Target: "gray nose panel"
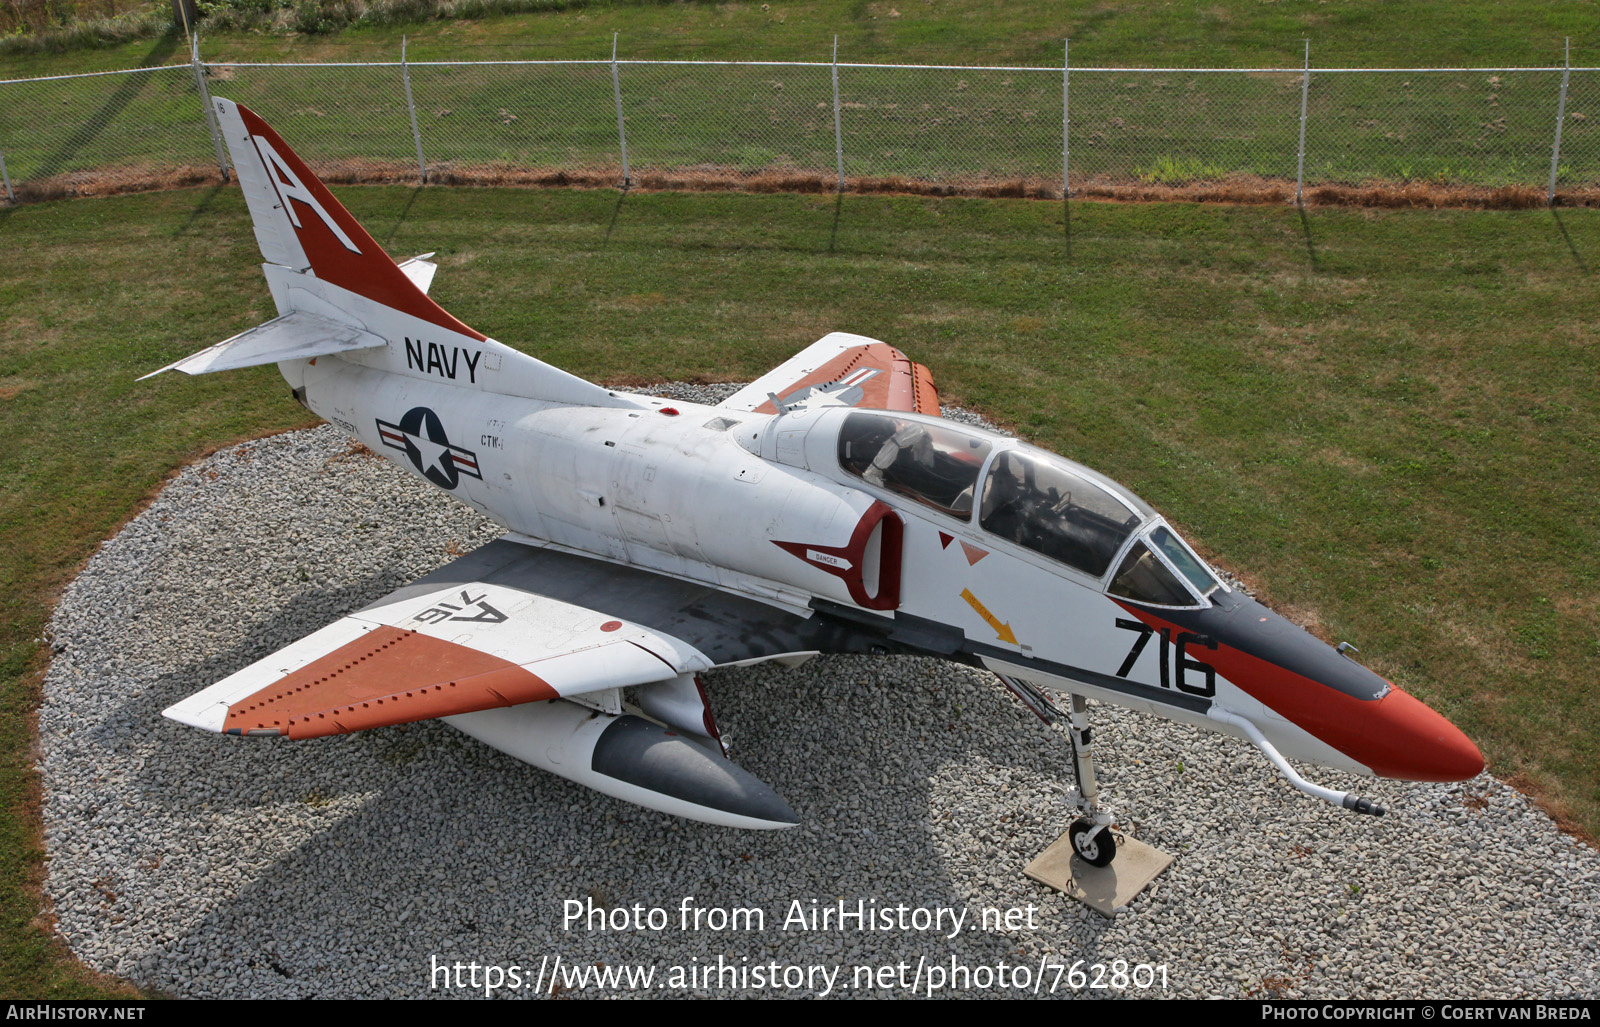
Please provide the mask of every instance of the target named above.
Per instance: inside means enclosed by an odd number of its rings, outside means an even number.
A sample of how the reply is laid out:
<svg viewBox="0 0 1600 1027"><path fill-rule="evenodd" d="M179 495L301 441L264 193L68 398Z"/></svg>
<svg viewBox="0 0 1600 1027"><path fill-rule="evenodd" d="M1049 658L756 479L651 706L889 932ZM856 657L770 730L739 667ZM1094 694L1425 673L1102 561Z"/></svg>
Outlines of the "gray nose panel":
<svg viewBox="0 0 1600 1027"><path fill-rule="evenodd" d="M1186 629L1266 661L1363 701L1380 700L1390 689L1388 681L1241 592L1213 595L1213 607L1191 610L1152 609L1154 613Z"/></svg>

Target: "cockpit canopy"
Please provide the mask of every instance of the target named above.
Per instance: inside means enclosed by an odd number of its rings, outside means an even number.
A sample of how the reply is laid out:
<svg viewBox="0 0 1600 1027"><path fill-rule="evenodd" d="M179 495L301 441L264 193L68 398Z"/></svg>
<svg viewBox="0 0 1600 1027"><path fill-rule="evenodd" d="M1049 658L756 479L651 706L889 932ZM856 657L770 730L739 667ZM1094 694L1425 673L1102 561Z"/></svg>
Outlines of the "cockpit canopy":
<svg viewBox="0 0 1600 1027"><path fill-rule="evenodd" d="M993 445L992 440L953 425L873 412L850 413L839 434L838 455L842 468L869 483L907 496L919 502L962 519L970 518L978 476Z"/></svg>
<svg viewBox="0 0 1600 1027"><path fill-rule="evenodd" d="M1061 457L950 422L879 411L853 411L844 420L837 439L838 462L845 471L876 487L898 493L960 520L971 521L976 503L978 526L986 532L1099 580L1117 563L1107 589L1110 594L1143 603L1165 606L1196 606L1221 585L1204 564L1149 506L1110 480Z"/></svg>
<svg viewBox="0 0 1600 1027"><path fill-rule="evenodd" d="M1137 541L1124 558L1108 590L1112 594L1139 602L1168 606L1196 606L1195 596L1206 597L1220 587L1220 583L1179 538L1164 525L1157 525L1147 536ZM1193 594L1183 586L1179 576L1193 586Z"/></svg>
<svg viewBox="0 0 1600 1027"><path fill-rule="evenodd" d="M1065 461L1040 451L1017 449L998 454L984 484L980 518L981 528L1098 578L1103 576L1127 539L1136 531L1146 517L1131 502L1084 476Z"/></svg>

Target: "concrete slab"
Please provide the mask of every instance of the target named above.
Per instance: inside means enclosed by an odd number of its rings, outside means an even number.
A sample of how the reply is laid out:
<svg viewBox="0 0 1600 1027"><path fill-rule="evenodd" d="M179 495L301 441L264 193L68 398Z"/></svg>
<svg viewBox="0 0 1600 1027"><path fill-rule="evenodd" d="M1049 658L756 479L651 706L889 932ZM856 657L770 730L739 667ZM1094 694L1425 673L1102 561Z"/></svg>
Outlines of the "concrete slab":
<svg viewBox="0 0 1600 1027"><path fill-rule="evenodd" d="M1069 836L1065 833L1023 869L1026 876L1081 901L1105 917L1113 917L1117 908L1125 906L1151 883L1173 860L1174 856L1118 832L1117 837L1117 852L1111 864L1102 868L1093 867L1075 857Z"/></svg>

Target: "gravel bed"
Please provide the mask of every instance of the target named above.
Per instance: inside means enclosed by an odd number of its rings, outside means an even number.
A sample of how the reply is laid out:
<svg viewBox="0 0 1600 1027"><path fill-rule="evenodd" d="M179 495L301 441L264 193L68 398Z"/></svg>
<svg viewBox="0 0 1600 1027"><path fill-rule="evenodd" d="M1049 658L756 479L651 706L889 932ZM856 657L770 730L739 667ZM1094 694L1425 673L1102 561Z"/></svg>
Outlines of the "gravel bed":
<svg viewBox="0 0 1600 1027"><path fill-rule="evenodd" d="M1318 770L1315 781L1368 795L1392 811L1382 820L1353 816L1293 792L1244 744L1098 704L1093 709L1101 780L1125 830L1178 857L1153 887L1111 921L1022 877L1021 867L1065 830L1070 769L1065 739L1035 721L987 674L925 658L819 658L799 668L762 667L710 676L707 687L736 759L787 797L804 822L791 832L743 832L687 822L620 802L523 765L435 721L308 742L222 739L164 720L162 708L499 534L496 527L326 427L238 445L185 470L147 510L101 547L63 597L51 627L55 652L39 717L49 891L60 931L86 964L162 992L189 997L393 997L477 994L443 987L433 967L458 961L537 969L546 958L580 966L829 965L847 986L859 967L1067 965L1118 960L1164 966L1166 986L1087 992L1096 995L1351 997L1543 997L1600 995L1600 854L1570 839L1516 790L1488 775L1456 786L1374 782ZM791 901L968 909L966 927L952 939L926 930L784 930ZM666 910L668 930L564 930L565 901ZM761 908L765 930L678 930L678 908L687 896L699 909ZM974 924L983 907L1032 909L1032 925L1010 930ZM978 974L968 996L1017 995ZM683 987L651 994L728 994L736 988ZM897 997L907 989L837 990L833 994Z"/></svg>

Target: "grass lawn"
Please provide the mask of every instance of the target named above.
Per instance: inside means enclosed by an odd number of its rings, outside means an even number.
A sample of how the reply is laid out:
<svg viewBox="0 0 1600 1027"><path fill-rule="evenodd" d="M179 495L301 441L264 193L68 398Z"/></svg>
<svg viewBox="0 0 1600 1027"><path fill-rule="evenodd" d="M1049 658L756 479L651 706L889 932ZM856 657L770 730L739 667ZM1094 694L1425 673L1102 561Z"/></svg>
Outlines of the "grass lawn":
<svg viewBox="0 0 1600 1027"><path fill-rule="evenodd" d="M559 4L545 12L358 28L317 36L211 31L201 26L204 57L218 61L396 59L402 34L409 36L416 60L524 57L609 58L613 33L620 33L623 57L736 59L828 60L835 34L839 37L841 59L950 63L1044 63L1059 62L1062 39L1070 37L1082 65L1235 67L1299 65L1304 38L1311 41L1315 64L1419 67L1560 64L1563 38L1572 37L1574 64L1600 64L1600 3L1576 0L1553 4L1539 0L1423 0L1405 5L1374 0L1333 0L1262 3L1245 0L1127 0L1115 4L1046 0L910 0L904 3L815 0L662 3L638 1ZM0 78L134 67L149 57L154 40L138 40L116 46L58 54L8 55L0 64Z"/></svg>
<svg viewBox="0 0 1600 1027"><path fill-rule="evenodd" d="M1354 641L1366 662L1447 714L1483 747L1495 773L1525 781L1590 835L1600 833L1600 697L1591 685L1600 671L1600 438L1600 351L1590 339L1600 308L1590 268L1600 261L1600 211L1312 212L1265 207L1089 204L1019 201L360 187L339 194L393 254L439 251L435 296L471 325L585 377L749 379L834 328L885 338L932 367L945 400L979 408L1045 445L1123 480L1180 525L1204 552L1333 639ZM134 383L134 377L271 315L244 204L231 187L51 203L0 211L0 248L20 255L0 281L0 432L17 443L0 451L0 575L5 581L0 728L0 992L11 995L99 993L32 922L40 863L28 719L45 653L39 639L55 589L177 462L232 439L306 423L274 369Z"/></svg>
<svg viewBox="0 0 1600 1027"><path fill-rule="evenodd" d="M1575 64L1600 64L1600 9L1594 2L1381 4L1371 0L1270 4L1130 3L1110 6L986 0L922 0L901 4L814 1L772 4L592 4L541 13L353 29L331 36L202 32L206 61L395 62L407 34L412 62L607 57L616 31L624 58L827 61L836 34L844 61L1060 66L1062 38L1073 38L1074 66L1298 68L1308 38L1316 66L1416 67L1560 64L1562 38L1573 36ZM1543 188L1547 180L1561 77L1557 71L1314 76L1306 142L1306 181L1358 185L1371 179ZM846 176L970 183L1023 180L1054 188L1061 178L1061 81L1054 71L845 69L840 74ZM1183 184L1241 174L1294 180L1299 142L1300 75L1123 74L1080 70L1072 81L1075 178ZM699 170L723 178L775 173L832 176L835 171L831 78L826 68L699 68L624 67L622 81L632 169L639 173ZM559 169L622 176L609 68L448 68L421 64L411 71L420 134L430 165L457 169ZM106 169L143 182L177 165L202 171L215 163L187 69L134 76L0 86L0 141L13 181L71 183L80 172ZM412 168L415 150L397 67L215 68L212 91L251 105L318 159ZM171 64L188 58L186 44L169 36L102 49L0 58L0 78ZM1570 83L1558 187L1600 183L1600 72L1577 72Z"/></svg>

